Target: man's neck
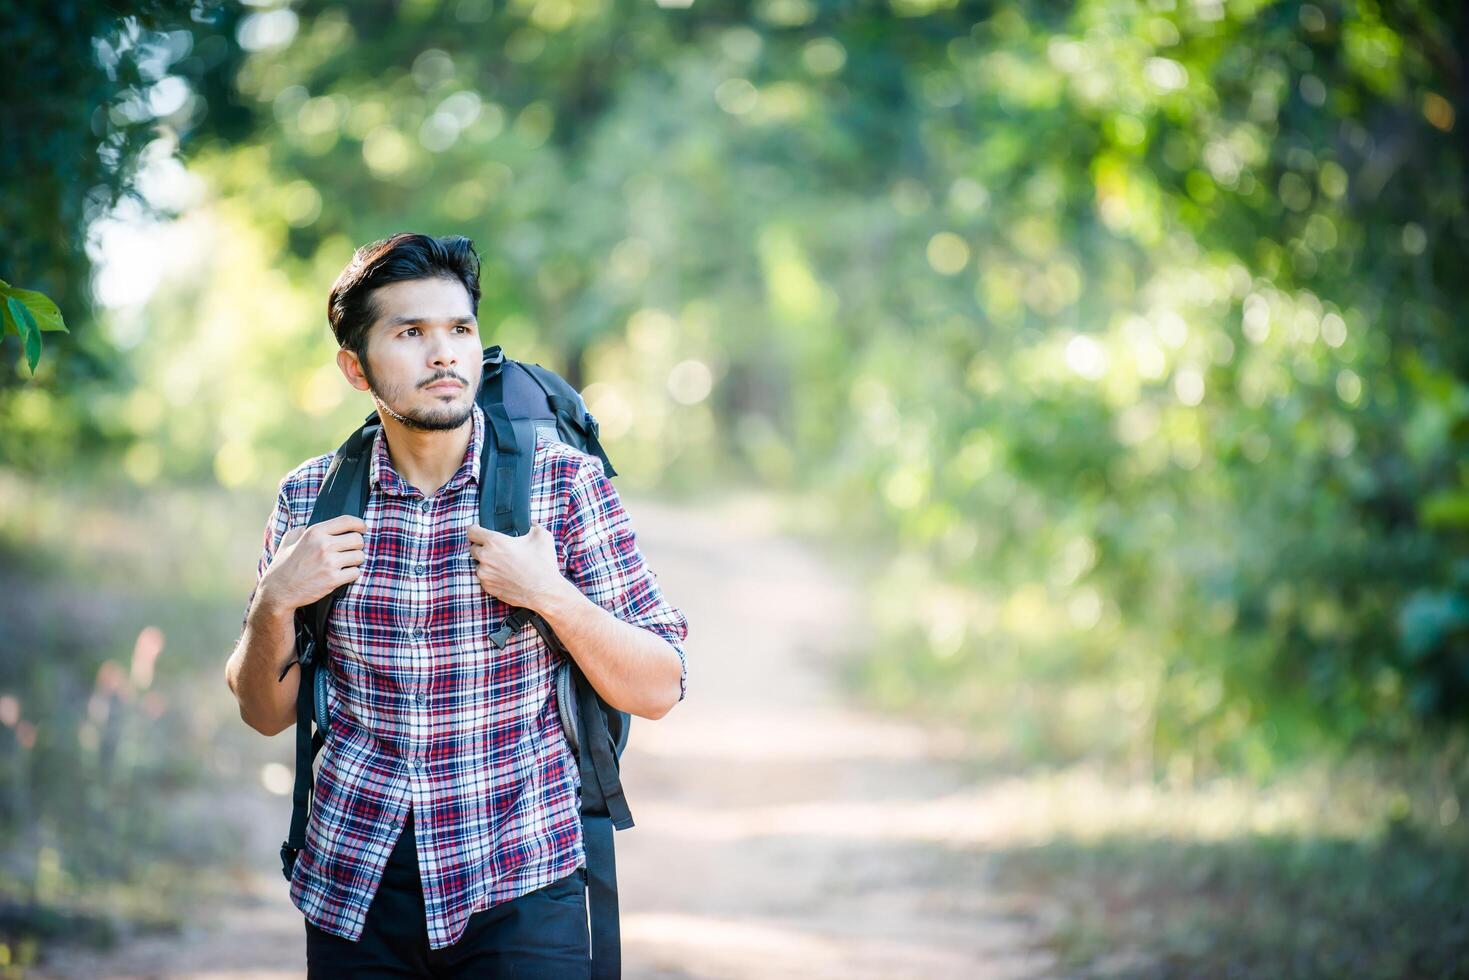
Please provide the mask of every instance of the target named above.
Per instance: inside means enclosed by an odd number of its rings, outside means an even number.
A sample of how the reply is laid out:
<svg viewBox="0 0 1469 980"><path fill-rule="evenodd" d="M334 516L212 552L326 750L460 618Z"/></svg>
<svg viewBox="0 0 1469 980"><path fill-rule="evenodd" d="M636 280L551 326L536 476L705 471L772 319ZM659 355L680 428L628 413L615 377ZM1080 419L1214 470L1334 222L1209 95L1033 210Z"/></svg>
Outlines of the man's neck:
<svg viewBox="0 0 1469 980"><path fill-rule="evenodd" d="M409 428L389 416L383 416L382 422L390 460L394 469L406 482L418 489L427 498L451 479L462 463L473 433L473 414L460 426L451 430L425 430Z"/></svg>

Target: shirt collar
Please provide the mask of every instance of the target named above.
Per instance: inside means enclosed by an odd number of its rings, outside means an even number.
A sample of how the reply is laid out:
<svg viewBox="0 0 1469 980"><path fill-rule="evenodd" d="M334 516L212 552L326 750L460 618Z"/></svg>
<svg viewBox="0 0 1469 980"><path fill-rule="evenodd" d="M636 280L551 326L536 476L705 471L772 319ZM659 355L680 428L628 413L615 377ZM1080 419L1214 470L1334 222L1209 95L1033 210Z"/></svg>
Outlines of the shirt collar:
<svg viewBox="0 0 1469 980"><path fill-rule="evenodd" d="M384 430L380 427L375 437L372 455L372 484L388 494L399 496L422 496L421 492L401 477L392 465ZM485 420L483 411L477 402L473 406L471 436L461 465L442 489L446 491L457 489L472 480L477 484L479 479L481 451L485 434Z"/></svg>

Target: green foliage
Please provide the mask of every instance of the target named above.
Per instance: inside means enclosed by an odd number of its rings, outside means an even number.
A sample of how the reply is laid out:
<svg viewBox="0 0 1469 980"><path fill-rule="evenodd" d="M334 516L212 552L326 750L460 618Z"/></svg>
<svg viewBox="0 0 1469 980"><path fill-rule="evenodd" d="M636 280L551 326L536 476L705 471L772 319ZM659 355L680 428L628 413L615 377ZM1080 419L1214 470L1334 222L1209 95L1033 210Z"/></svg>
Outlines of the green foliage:
<svg viewBox="0 0 1469 980"><path fill-rule="evenodd" d="M70 452L93 452L118 442L114 425L91 404L99 393L128 383L116 345L93 327L91 231L96 221L122 205L161 215L136 188L148 151L189 139L193 119L209 104L214 130L227 129L231 115L227 100L219 96L238 50L227 37L239 13L217 0L148 0L124 5L98 0L59 0L42 4L0 3L0 44L7 53L6 70L0 74L0 188L0 271L40 292L12 290L33 312L42 331L59 328L61 309L77 334L37 368L41 338L13 319L9 304L0 299L0 353L14 349L3 342L10 333L20 338L20 357L0 357L0 465L36 470L60 467L65 461L56 449L58 441ZM197 98L174 104L181 81Z"/></svg>
<svg viewBox="0 0 1469 980"><path fill-rule="evenodd" d="M1369 842L1255 835L1222 843L1122 837L1090 841L1061 841L1005 856L1001 880L1012 894L1025 894L1064 907L1067 919L1049 940L1071 977L1221 977L1283 974L1302 978L1380 978L1453 976L1460 970L1469 935L1462 910L1466 864L1463 849L1414 839L1387 839Z"/></svg>
<svg viewBox="0 0 1469 980"><path fill-rule="evenodd" d="M139 58L131 89L183 77L208 110L180 110L181 151L204 186L181 256L146 312L117 315L127 385L25 393L0 406L0 425L38 452L93 424L125 447L120 468L138 484L199 480L268 488L287 468L335 443L368 409L337 377L321 301L354 245L403 228L471 234L484 252L483 338L564 372L584 390L628 479L694 488L741 473L817 498L831 530L859 529L896 556L878 586L879 642L863 675L893 703L924 702L975 720L1000 718L1029 750L1048 759L1101 751L1162 773L1237 767L1258 775L1299 754L1421 739L1462 722L1468 687L1460 560L1469 510L1469 349L1454 316L1463 295L1465 128L1454 52L1465 48L1464 17L1424 3L1323 2L996 4L574 4L540 0L363 6L318 1L196 20L183 58Z"/></svg>
<svg viewBox="0 0 1469 980"><path fill-rule="evenodd" d="M20 385L19 357L0 365L0 466L127 481L148 498L217 482L233 500L271 489L286 469L337 444L371 406L340 379L323 313L327 290L357 244L403 229L471 235L483 251L482 338L565 373L586 394L626 484L699 491L751 477L800 500L807 526L882 557L868 608L878 632L852 677L884 704L963 719L1005 754L1044 764L1100 758L1179 787L1225 769L1262 782L1304 757L1399 749L1432 753L1465 730L1469 685L1469 340L1456 315L1468 299L1464 67L1469 15L1452 5L1364 0L1079 0L697 3L429 0L398 4L140 4L124 16L111 4L66 2L6 11L0 187L0 270L53 296L75 333L38 363L50 308L12 289L0 315L37 377ZM1055 847L1059 863L1138 882L1122 906L1185 912L1162 937L1163 973L1291 957L1302 973L1431 967L1462 944L1462 876L1433 874L1458 853L1435 844L1344 845L1302 837L1118 854L1108 845ZM134 187L144 161L179 154L200 187L155 249L164 278L144 309L91 310L89 229L112 211L168 212ZM51 771L72 771L102 648L79 668L52 667L43 636L12 658L4 691L60 720L34 744ZM129 799L123 785L49 784L32 816ZM1462 766L1444 765L1430 824L1461 829ZM1078 963L1128 929L1071 909ZM1217 927L1268 894L1242 928L1261 942ZM1320 924L1339 908L1357 931L1345 939ZM144 788L168 781L167 767L127 771ZM26 527L36 494L15 498L11 526ZM83 863L106 839L60 841ZM1443 927L1434 941L1412 940L1413 916ZM1303 936L1280 929L1300 907L1311 913ZM178 561L215 562L192 540ZM188 565L170 583L204 578Z"/></svg>
<svg viewBox="0 0 1469 980"><path fill-rule="evenodd" d="M1465 235L1463 126L1442 41L1463 26L1425 6L1287 2L1169 7L1095 0L1062 11L1045 5L695 5L421 4L392 9L318 2L247 15L227 128L202 120L188 158L212 193L201 243L153 304L147 336L128 359L138 383L116 411L136 440L124 467L138 481L216 477L228 486L262 485L339 438L368 408L343 390L320 315L322 296L353 245L404 228L471 234L484 252L483 336L582 385L629 479L697 486L738 466L771 484L820 496L834 531L860 526L899 555L880 584L881 638L866 676L899 703L923 700L971 718L1009 718L1018 743L1047 758L1104 750L1163 772L1224 766L1262 773L1299 753L1416 738L1459 717L1468 685L1452 560L1463 542L1466 348L1453 315Z"/></svg>
<svg viewBox="0 0 1469 980"><path fill-rule="evenodd" d="M21 336L29 369L33 374L40 355L42 331L67 331L59 309L54 302L39 292L17 289L0 280L0 297L4 297L4 304L0 308L0 338L8 333Z"/></svg>

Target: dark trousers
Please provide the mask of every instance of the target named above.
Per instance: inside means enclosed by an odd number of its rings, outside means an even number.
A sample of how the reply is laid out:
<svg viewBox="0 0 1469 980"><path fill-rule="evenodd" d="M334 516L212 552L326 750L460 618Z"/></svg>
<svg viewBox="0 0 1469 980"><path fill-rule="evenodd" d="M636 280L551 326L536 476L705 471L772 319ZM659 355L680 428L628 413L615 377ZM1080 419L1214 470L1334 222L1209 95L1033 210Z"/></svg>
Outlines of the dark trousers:
<svg viewBox="0 0 1469 980"><path fill-rule="evenodd" d="M361 941L353 942L306 922L308 978L470 977L563 980L591 977L584 867L559 880L507 902L473 913L459 942L433 951L428 944L425 908L411 811L368 912Z"/></svg>

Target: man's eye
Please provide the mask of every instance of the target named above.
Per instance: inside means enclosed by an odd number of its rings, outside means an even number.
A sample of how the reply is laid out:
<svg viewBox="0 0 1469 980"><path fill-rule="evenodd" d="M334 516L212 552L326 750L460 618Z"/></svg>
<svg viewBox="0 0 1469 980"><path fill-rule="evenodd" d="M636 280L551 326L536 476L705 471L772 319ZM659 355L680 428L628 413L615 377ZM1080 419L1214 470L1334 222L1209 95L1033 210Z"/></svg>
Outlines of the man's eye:
<svg viewBox="0 0 1469 980"><path fill-rule="evenodd" d="M462 330L466 334L471 333L472 329L466 325L461 324L456 326L456 329ZM419 330L421 328L411 327L403 331L399 336L406 336L413 331Z"/></svg>

